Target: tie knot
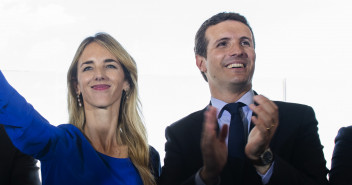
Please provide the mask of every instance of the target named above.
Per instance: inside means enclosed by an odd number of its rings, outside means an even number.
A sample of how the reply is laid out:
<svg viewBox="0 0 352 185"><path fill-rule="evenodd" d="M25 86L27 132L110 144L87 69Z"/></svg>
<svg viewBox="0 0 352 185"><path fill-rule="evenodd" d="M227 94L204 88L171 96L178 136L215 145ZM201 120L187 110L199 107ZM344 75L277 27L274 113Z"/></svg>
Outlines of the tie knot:
<svg viewBox="0 0 352 185"><path fill-rule="evenodd" d="M226 110L232 115L238 115L239 113L239 107L240 109L243 105L244 107L244 104L240 102L235 102L237 103L230 103L224 106L221 112L221 113L225 110Z"/></svg>

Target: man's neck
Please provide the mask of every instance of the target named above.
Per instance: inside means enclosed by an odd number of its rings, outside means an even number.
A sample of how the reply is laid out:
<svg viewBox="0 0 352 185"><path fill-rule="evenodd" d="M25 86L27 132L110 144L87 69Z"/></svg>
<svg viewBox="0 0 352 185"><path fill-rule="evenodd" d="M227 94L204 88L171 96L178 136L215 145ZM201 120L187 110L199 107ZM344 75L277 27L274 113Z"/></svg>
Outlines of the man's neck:
<svg viewBox="0 0 352 185"><path fill-rule="evenodd" d="M251 90L251 86L243 88L238 89L240 88L230 90L224 89L219 91L219 89L213 90L210 87L211 95L211 96L215 98L225 102L228 103L236 102L237 101L245 94L250 90Z"/></svg>

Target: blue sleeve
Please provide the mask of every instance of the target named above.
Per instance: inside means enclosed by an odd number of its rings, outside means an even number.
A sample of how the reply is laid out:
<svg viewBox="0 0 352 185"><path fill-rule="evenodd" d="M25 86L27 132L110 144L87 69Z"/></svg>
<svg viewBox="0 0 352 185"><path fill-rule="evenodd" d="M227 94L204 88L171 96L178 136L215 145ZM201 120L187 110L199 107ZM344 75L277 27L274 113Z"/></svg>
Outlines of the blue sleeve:
<svg viewBox="0 0 352 185"><path fill-rule="evenodd" d="M274 160L268 171L264 174L263 175L258 172L257 172L260 177L261 177L262 181L262 182L264 185L268 183L272 175L274 167L273 167L275 163L275 162Z"/></svg>
<svg viewBox="0 0 352 185"><path fill-rule="evenodd" d="M39 114L6 80L0 69L0 88L1 86L0 95L0 124L4 125L7 133L15 146L21 151L26 154L31 155L38 159L45 158L49 151L53 151L49 147L54 147L57 140L55 136L58 134L58 128L49 124L48 121Z"/></svg>

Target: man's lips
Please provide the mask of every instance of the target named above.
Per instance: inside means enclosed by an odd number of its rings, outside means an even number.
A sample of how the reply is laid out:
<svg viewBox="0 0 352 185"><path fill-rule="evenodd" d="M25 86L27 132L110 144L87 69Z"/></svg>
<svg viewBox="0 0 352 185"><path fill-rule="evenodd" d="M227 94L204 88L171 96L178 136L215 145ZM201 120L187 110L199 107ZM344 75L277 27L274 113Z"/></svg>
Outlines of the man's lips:
<svg viewBox="0 0 352 185"><path fill-rule="evenodd" d="M244 64L240 63L233 63L228 65L225 67L229 69L234 68L243 68L246 66Z"/></svg>
<svg viewBox="0 0 352 185"><path fill-rule="evenodd" d="M109 85L104 84L100 84L98 85L94 85L91 87L95 90L105 90L109 88L111 86Z"/></svg>

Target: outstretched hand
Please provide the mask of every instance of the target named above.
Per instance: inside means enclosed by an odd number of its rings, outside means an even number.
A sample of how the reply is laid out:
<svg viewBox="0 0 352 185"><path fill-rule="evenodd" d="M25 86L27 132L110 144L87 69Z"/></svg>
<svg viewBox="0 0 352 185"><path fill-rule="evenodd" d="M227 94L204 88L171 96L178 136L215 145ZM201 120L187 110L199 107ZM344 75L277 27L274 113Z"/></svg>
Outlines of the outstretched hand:
<svg viewBox="0 0 352 185"><path fill-rule="evenodd" d="M219 135L217 135L217 127L216 108L209 106L207 111L205 112L205 116L202 135L201 143L201 147L204 164L200 174L201 177L206 184L214 184L217 180L219 175L226 164L227 160L228 151L226 143L226 139L228 131L228 125L224 125L221 129Z"/></svg>

